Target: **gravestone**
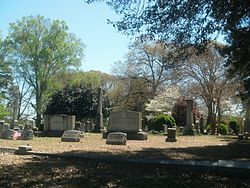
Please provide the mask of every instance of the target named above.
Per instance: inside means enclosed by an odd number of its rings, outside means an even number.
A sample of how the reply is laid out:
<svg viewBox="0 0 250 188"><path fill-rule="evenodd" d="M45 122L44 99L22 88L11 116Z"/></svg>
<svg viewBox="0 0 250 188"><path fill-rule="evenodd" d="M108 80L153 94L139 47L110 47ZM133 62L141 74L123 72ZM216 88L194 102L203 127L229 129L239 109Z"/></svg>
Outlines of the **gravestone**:
<svg viewBox="0 0 250 188"><path fill-rule="evenodd" d="M176 142L177 141L176 138L176 128L168 128L167 132L168 130L168 132L166 140L166 142Z"/></svg>
<svg viewBox="0 0 250 188"><path fill-rule="evenodd" d="M95 124L93 132L98 133L100 133L102 128L103 128L103 121L102 106L102 99L103 101L102 89L100 88L98 88L98 100L97 113L95 119Z"/></svg>
<svg viewBox="0 0 250 188"><path fill-rule="evenodd" d="M12 129L3 129L1 133L1 138L0 136L1 139L16 140L20 137L20 134L16 131L15 131Z"/></svg>
<svg viewBox="0 0 250 188"><path fill-rule="evenodd" d="M59 115L44 115L44 128L43 135L46 136L57 136L61 137L64 131L67 130L74 130L75 126L75 115L67 115L61 114Z"/></svg>
<svg viewBox="0 0 250 188"><path fill-rule="evenodd" d="M63 142L78 142L80 141L81 133L80 131L74 130L67 130L65 131L64 132L61 138L62 143Z"/></svg>
<svg viewBox="0 0 250 188"><path fill-rule="evenodd" d="M32 140L34 136L34 134L33 130L25 130L27 129L21 131L21 140Z"/></svg>
<svg viewBox="0 0 250 188"><path fill-rule="evenodd" d="M119 111L115 112L111 112L110 115L109 121L109 125L107 128L107 132L104 132L103 134L103 138L107 138L107 135L112 132L122 132L127 134L127 139L134 140L147 140L147 133L142 131L142 117L141 113L137 112L129 111Z"/></svg>
<svg viewBox="0 0 250 188"><path fill-rule="evenodd" d="M126 133L118 132L111 132L113 133L109 133L106 141L106 144L119 145L126 145L127 138L127 134Z"/></svg>
<svg viewBox="0 0 250 188"><path fill-rule="evenodd" d="M192 109L193 111L193 100L191 99L186 99L187 104L186 119L186 124L183 130L183 135L194 135L193 126L193 114Z"/></svg>

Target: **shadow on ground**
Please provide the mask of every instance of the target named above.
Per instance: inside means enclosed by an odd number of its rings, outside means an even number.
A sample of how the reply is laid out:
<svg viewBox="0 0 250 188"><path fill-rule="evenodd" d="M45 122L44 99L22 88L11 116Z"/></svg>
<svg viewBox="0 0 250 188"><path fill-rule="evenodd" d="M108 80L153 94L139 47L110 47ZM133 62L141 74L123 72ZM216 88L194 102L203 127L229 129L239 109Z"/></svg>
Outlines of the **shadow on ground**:
<svg viewBox="0 0 250 188"><path fill-rule="evenodd" d="M145 148L141 150L128 152L122 152L118 154L115 154L116 157L126 158L145 159L157 159L162 160L160 159L169 160L206 160L210 161L225 160L233 160L246 161L250 162L250 140L239 141L229 138L225 137L224 139L222 136L221 140L229 139L232 141L227 145L205 146L199 147L177 148ZM80 156L84 155L93 156L104 156L106 157L115 155L111 152L88 152L80 150L74 150L72 151L61 153L67 155L75 155Z"/></svg>
<svg viewBox="0 0 250 188"><path fill-rule="evenodd" d="M19 165L0 165L0 187L141 187L145 188L150 187L225 187L249 187L250 182L249 178L238 176L229 176L220 174L215 171L211 172L190 171L189 169L179 169L160 165L156 166L138 165L130 165L126 163L110 163L99 160L94 160L75 158L67 158L39 156L28 156L24 163ZM167 149L155 148L146 148L142 150L131 153L120 153L119 157L128 158L126 157L149 159L177 159L177 157L194 160L216 160L221 159L240 160L244 159L250 161L250 141L236 142L235 141L225 146L213 146L185 148L171 148ZM72 151L63 153L66 155L93 155L101 158L114 155L110 152L94 152Z"/></svg>

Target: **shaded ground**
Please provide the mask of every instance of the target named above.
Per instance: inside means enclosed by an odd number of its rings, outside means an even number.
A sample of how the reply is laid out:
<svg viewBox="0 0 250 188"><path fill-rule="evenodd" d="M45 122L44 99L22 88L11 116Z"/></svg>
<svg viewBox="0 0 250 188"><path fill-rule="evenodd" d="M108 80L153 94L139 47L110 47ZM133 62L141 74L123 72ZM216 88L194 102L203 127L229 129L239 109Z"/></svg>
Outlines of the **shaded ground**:
<svg viewBox="0 0 250 188"><path fill-rule="evenodd" d="M113 164L89 160L74 160L33 156L20 156L8 153L0 153L0 187L145 187L228 187L250 187L250 180L241 174L234 176L230 176L216 172L206 172L198 170L177 169L164 166L149 166L133 165L114 163ZM233 137L220 137L208 136L184 137L178 136L178 143L166 143L164 136L149 135L149 141L128 141L127 146L114 146L105 144L105 140L101 139L99 134L87 134L80 143L61 143L59 138L36 138L31 141L10 141L0 140L0 147L15 147L28 144L32 146L34 150L55 153L83 155L84 154L102 157L117 155L124 158L161 159L209 160L213 161L221 159L250 161L250 141L239 142Z"/></svg>

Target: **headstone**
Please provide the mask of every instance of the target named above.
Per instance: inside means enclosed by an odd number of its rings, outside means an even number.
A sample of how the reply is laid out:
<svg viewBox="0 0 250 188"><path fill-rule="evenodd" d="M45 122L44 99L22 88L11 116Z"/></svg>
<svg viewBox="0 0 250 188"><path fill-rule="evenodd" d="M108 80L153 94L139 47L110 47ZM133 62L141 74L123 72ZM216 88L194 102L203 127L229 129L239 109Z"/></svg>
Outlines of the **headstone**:
<svg viewBox="0 0 250 188"><path fill-rule="evenodd" d="M183 130L183 135L194 135L193 126L193 115L192 111L193 107L193 100L191 99L186 99L187 104L186 119L186 124Z"/></svg>
<svg viewBox="0 0 250 188"><path fill-rule="evenodd" d="M94 129L93 124L89 121L87 121L85 125L85 132L92 132Z"/></svg>
<svg viewBox="0 0 250 188"><path fill-rule="evenodd" d="M96 116L94 129L93 132L98 133L102 132L101 131L101 128L103 128L103 121L102 106L102 102L103 98L102 93L102 89L100 88L98 88L98 101L97 112Z"/></svg>
<svg viewBox="0 0 250 188"><path fill-rule="evenodd" d="M34 134L33 130L28 129L30 130L24 129L26 130L22 130L21 133L21 140L32 140L34 138Z"/></svg>
<svg viewBox="0 0 250 188"><path fill-rule="evenodd" d="M0 120L0 131L2 131L4 127L4 122L5 124L4 120Z"/></svg>
<svg viewBox="0 0 250 188"><path fill-rule="evenodd" d="M65 131L64 132L61 138L62 143L63 142L78 142L80 141L81 133L80 131L72 130L67 130Z"/></svg>
<svg viewBox="0 0 250 188"><path fill-rule="evenodd" d="M176 138L176 128L168 128L168 135L166 139L166 142L176 142L177 141Z"/></svg>
<svg viewBox="0 0 250 188"><path fill-rule="evenodd" d="M106 141L106 144L119 145L126 145L127 138L127 134L126 133L118 132L111 132L113 133L109 133Z"/></svg>
<svg viewBox="0 0 250 188"><path fill-rule="evenodd" d="M204 134L204 120L203 115L200 119L199 125L200 127L200 133L203 134Z"/></svg>
<svg viewBox="0 0 250 188"><path fill-rule="evenodd" d="M20 135L17 131L15 131L12 129L4 129L3 131L2 129L1 135L1 139L15 140L19 139L17 138L21 136Z"/></svg>
<svg viewBox="0 0 250 188"><path fill-rule="evenodd" d="M168 131L168 126L164 124L163 123L164 131L164 135L167 135Z"/></svg>
<svg viewBox="0 0 250 188"><path fill-rule="evenodd" d="M147 133L143 132L142 129L142 117L141 113L137 112L129 111L120 111L116 112L111 112L110 115L109 121L109 125L107 128L107 132L105 133L103 133L103 138L106 138L107 134L113 132L122 132L127 134L127 139L136 140L146 140L147 138Z"/></svg>
<svg viewBox="0 0 250 188"><path fill-rule="evenodd" d="M17 151L14 153L21 155L27 154L28 151L32 151L32 146L19 146Z"/></svg>

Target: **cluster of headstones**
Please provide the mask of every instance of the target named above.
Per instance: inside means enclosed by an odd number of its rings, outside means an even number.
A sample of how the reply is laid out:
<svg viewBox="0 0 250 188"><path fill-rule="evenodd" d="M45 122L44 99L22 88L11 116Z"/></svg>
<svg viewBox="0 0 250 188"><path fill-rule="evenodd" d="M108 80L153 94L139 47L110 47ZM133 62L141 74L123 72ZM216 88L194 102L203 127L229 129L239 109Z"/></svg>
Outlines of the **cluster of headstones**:
<svg viewBox="0 0 250 188"><path fill-rule="evenodd" d="M0 139L17 140L29 140L33 139L34 135L33 133L32 126L28 125L25 125L23 130L21 126L16 126L12 129L10 128L10 124L3 122L5 121L0 121Z"/></svg>

